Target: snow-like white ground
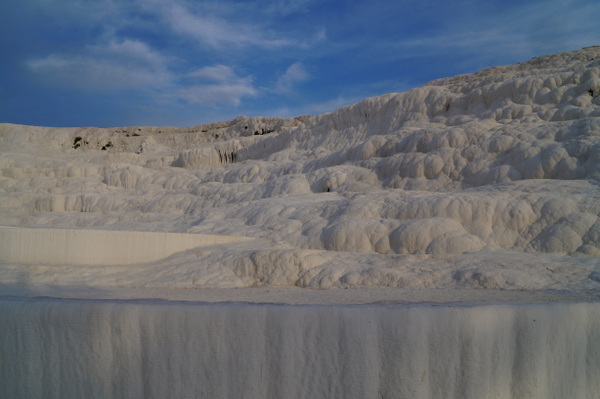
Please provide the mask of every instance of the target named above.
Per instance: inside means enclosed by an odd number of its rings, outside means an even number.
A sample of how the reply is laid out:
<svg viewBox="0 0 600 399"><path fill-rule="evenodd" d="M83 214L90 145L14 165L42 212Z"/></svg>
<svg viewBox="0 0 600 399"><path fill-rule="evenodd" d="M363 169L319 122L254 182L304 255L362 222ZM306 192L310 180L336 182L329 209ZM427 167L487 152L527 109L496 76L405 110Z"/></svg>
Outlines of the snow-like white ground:
<svg viewBox="0 0 600 399"><path fill-rule="evenodd" d="M121 398L125 399L198 398L337 398L351 399L408 398L480 399L484 398L563 399L598 399L600 391L600 306L587 303L571 304L467 307L445 306L316 306L225 304L161 301L96 301L39 299L0 301L0 397L5 398Z"/></svg>
<svg viewBox="0 0 600 399"><path fill-rule="evenodd" d="M41 352L48 367L64 368L78 352L55 355L47 348L62 340L82 346L84 367L101 367L83 373L127 380L107 389L105 397L162 397L165 381L181 374L177 390L193 379L189 369L198 364L179 353L207 351L201 381L209 381L205 397L281 397L440 397L514 397L599 398L600 388L591 376L600 374L598 310L600 294L600 46L435 81L410 91L371 98L329 114L291 119L253 117L193 127L51 128L1 124L0 131L0 293L3 310L3 353L35 359ZM43 381L26 392L19 385L25 376L54 375L29 364L11 374L6 361L0 365L14 397L33 397L39 392L75 392L74 396L91 397L85 389ZM294 306L205 304L230 301L316 304L337 306ZM121 302L133 298L164 298L170 302ZM130 354L120 359L121 339L131 343ZM62 319L67 327L54 333L45 327ZM38 296L77 298L60 301L25 299ZM447 307L424 306L426 302L453 304Z"/></svg>
<svg viewBox="0 0 600 399"><path fill-rule="evenodd" d="M81 274L75 267L68 272L41 262L3 262L0 272L1 283L58 284L147 288L253 287L266 285L335 288L358 286L455 289L468 288L535 290L560 290L596 294L600 285L600 47L538 58L521 64L492 68L472 74L435 81L407 92L371 98L328 114L293 119L240 117L232 121L181 129L165 127L96 128L49 128L0 124L0 225L16 227L228 235L257 238L251 245L203 246L150 262L140 255L138 267L111 268L109 278L101 267ZM36 259L45 257L46 246L30 245L29 252L43 251ZM83 251L89 246L72 244L68 251ZM24 247L32 242L20 229ZM113 244L94 242L102 248Z"/></svg>

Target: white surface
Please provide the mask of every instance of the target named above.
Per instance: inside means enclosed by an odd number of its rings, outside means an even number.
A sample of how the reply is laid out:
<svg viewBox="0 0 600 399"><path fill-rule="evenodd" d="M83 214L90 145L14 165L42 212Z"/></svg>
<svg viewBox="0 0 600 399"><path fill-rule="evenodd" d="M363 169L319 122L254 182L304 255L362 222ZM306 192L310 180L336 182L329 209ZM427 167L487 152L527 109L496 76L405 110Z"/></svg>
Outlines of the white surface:
<svg viewBox="0 0 600 399"><path fill-rule="evenodd" d="M297 119L246 118L183 129L165 127L95 128L52 128L0 125L0 225L24 228L82 229L131 231L130 239L143 242L133 231L224 235L260 238L253 244L193 249L131 268L112 259L110 268L48 267L28 257L0 264L1 284L52 284L142 288L252 287L266 285L336 288L359 286L454 289L459 288L561 290L598 296L600 276L600 47L538 58L528 62L435 81L413 90L371 98L329 114ZM151 241L138 253L153 252Z"/></svg>
<svg viewBox="0 0 600 399"><path fill-rule="evenodd" d="M41 299L19 300L0 300L0 396L4 398L196 398L415 398L479 399L484 398L595 399L600 391L600 305L596 303L458 307L454 306L314 306L219 304L154 301L94 301Z"/></svg>
<svg viewBox="0 0 600 399"><path fill-rule="evenodd" d="M167 257L175 253L199 247L231 243L248 240L248 238L228 236L170 233L114 231L66 229L43 229L6 227L0 226L0 262L8 263L78 265L124 265L156 261Z"/></svg>

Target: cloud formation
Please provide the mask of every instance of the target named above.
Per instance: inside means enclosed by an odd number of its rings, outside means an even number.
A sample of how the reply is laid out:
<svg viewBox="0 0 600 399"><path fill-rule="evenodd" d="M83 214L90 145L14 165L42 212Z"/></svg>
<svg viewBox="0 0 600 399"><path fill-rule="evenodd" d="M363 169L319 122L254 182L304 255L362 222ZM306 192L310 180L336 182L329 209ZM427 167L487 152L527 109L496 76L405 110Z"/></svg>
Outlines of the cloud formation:
<svg viewBox="0 0 600 399"><path fill-rule="evenodd" d="M237 50L245 46L254 46L262 48L276 48L286 46L293 44L290 40L278 37L274 34L269 34L261 30L258 25L245 22L239 22L229 21L214 13L198 14L182 6L173 6L168 9L165 18L170 28L175 32L193 39L203 45L216 49L223 49L232 48Z"/></svg>
<svg viewBox="0 0 600 399"><path fill-rule="evenodd" d="M257 96L257 90L252 83L253 79L252 76L238 76L231 67L223 65L215 65L201 68L187 75L188 80L192 82L187 85L183 85L173 93L178 97L192 103L204 105L227 104L234 106L239 106L243 98Z"/></svg>
<svg viewBox="0 0 600 399"><path fill-rule="evenodd" d="M238 76L232 67L224 65L205 66L189 73L179 74L173 72L168 58L153 50L146 44L138 41L126 40L122 42L111 42L104 46L90 46L83 55L65 56L57 54L52 54L42 58L29 60L27 64L28 69L53 85L95 91L120 91L134 89L149 91L163 91L162 97L170 98L176 101L183 100L194 104L211 105L225 104L235 106L239 105L243 98L257 96L257 91L252 82L252 76Z"/></svg>
<svg viewBox="0 0 600 399"><path fill-rule="evenodd" d="M309 73L305 69L301 62L296 62L289 66L283 75L279 77L275 85L275 92L282 93L290 93L295 85L302 82L307 81L310 77Z"/></svg>
<svg viewBox="0 0 600 399"><path fill-rule="evenodd" d="M168 86L172 79L171 75L167 69L167 59L144 43L134 40L125 40L120 42L112 41L102 46L87 46L82 55L69 55L53 54L40 58L28 60L25 65L32 72L41 76L48 82L54 85L70 86L88 90L117 90L136 88L158 88Z"/></svg>
<svg viewBox="0 0 600 399"><path fill-rule="evenodd" d="M248 51L279 51L286 47L308 46L304 41L296 41L249 19L242 15L244 10L253 14L259 13L255 4L236 11L236 4L224 2L189 3L177 0L173 1L153 0L142 2L135 0L131 2L110 2L102 15L107 18L103 33L94 44L87 44L76 51L54 52L26 60L25 65L28 71L50 86L100 92L116 92L135 89L145 92L148 97L156 95L164 102L185 103L214 107L221 105L237 107L246 99L259 96L259 91L255 85L255 77L250 74L238 74L233 63L211 63L198 57L214 58L217 54L235 53L234 59L246 57ZM301 63L297 62L290 65L271 87L267 87L266 91L289 95L295 85L308 79L309 75ZM271 4L262 11L264 15L289 15L305 9L311 0L290 0ZM151 24L163 32L161 42L145 32ZM74 15L81 15L87 3L77 2L78 12L70 11ZM142 13L131 12L137 5ZM59 0L59 7L65 6Z"/></svg>

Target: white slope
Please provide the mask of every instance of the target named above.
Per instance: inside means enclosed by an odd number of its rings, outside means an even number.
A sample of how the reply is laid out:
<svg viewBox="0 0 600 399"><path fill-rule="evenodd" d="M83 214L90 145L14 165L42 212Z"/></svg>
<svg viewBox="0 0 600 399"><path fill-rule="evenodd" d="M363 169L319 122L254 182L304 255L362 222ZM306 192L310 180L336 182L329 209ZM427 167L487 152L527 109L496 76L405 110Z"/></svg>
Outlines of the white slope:
<svg viewBox="0 0 600 399"><path fill-rule="evenodd" d="M598 297L600 284L600 46L435 81L410 91L371 98L328 114L293 119L240 117L231 121L183 129L150 127L102 129L88 128L49 128L0 124L0 225L24 228L31 227L231 235L261 239L248 243L194 248L152 262L138 257L136 268L113 264L111 268L51 267L43 262L11 259L0 264L0 284L56 284L145 288L245 287L272 285L324 288L358 286L421 288L480 288L571 291ZM42 253L31 258L44 259L43 246L29 248ZM26 246L32 241L24 234L19 245Z"/></svg>
<svg viewBox="0 0 600 399"><path fill-rule="evenodd" d="M355 399L404 398L418 399L435 398L460 399L505 398L552 399L598 399L600 390L600 306L596 303L505 306L311 306L189 303L166 301L91 301L46 299L0 300L0 397L13 399L48 398L121 398L125 399L198 398L336 398Z"/></svg>

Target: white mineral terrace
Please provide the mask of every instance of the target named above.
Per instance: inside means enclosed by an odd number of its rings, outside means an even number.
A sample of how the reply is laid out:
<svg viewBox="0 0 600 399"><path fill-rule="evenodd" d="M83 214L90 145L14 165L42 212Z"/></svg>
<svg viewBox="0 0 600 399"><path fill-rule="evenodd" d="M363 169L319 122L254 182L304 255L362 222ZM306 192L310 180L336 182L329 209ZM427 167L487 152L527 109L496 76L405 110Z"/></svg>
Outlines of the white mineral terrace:
<svg viewBox="0 0 600 399"><path fill-rule="evenodd" d="M8 263L78 265L123 265L156 261L167 257L175 253L199 247L223 244L230 244L235 242L249 240L249 238L228 236L193 234L92 230L68 229L25 228L7 227L0 226L0 262Z"/></svg>
<svg viewBox="0 0 600 399"><path fill-rule="evenodd" d="M409 91L374 97L327 114L295 118L238 117L230 121L179 129L169 127L53 128L0 124L0 398L528 398L600 399L600 46L435 81Z"/></svg>
<svg viewBox="0 0 600 399"><path fill-rule="evenodd" d="M600 307L598 303L464 306L415 305L411 306L308 306L152 301L93 301L57 299L2 299L0 303L0 396L4 398L194 398L421 398L519 398L538 399L567 398L590 399L600 397Z"/></svg>

